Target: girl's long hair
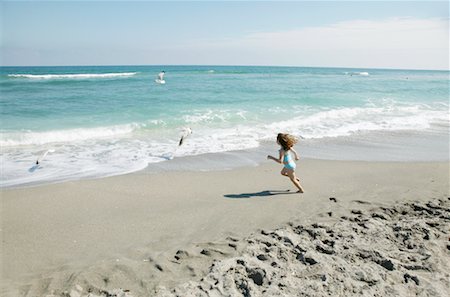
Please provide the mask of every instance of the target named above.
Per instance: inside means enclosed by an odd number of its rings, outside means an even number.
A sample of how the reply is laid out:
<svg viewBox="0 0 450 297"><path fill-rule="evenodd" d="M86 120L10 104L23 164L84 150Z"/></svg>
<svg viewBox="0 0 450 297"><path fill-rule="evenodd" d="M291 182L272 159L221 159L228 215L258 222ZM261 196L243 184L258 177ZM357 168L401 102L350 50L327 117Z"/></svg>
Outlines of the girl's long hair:
<svg viewBox="0 0 450 297"><path fill-rule="evenodd" d="M277 141L282 147L285 151L289 150L291 148L297 143L297 139L293 136L289 134L281 133L280 132L277 136Z"/></svg>

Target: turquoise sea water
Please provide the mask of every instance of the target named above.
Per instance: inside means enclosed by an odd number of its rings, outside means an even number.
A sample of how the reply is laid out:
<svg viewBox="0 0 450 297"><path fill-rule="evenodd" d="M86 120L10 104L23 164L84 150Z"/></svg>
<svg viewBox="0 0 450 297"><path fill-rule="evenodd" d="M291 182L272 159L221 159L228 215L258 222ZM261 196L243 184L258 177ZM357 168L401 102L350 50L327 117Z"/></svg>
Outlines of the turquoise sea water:
<svg viewBox="0 0 450 297"><path fill-rule="evenodd" d="M287 132L303 138L298 145L311 157L324 157L334 159L375 159L419 161L448 159L449 105L449 71L420 71L328 68L199 66L82 66L76 67L0 67L1 113L1 186L6 187L36 183L122 174L146 168L150 164L170 161L171 155L177 159L190 156L256 149L273 142L277 132ZM193 131L182 146L177 146L183 127L190 127ZM390 154L375 158L379 147L388 147L397 144ZM166 71L166 85L156 84L154 80L161 69ZM34 166L36 159L49 149L53 149L38 166ZM348 147L342 144L352 144L352 153L348 154ZM410 150L407 158L401 158Z"/></svg>

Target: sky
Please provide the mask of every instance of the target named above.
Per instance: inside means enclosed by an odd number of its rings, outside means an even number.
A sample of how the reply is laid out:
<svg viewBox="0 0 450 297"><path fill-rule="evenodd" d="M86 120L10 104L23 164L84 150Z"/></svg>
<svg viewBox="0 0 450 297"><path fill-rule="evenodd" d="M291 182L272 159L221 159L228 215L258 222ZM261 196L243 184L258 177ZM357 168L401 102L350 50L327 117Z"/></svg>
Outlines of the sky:
<svg viewBox="0 0 450 297"><path fill-rule="evenodd" d="M16 1L0 0L0 63L4 66L108 65L265 65L317 67L391 68L402 69L449 69L449 1L434 2L428 1L294 1L287 2L273 1L177 1L127 1Z"/></svg>

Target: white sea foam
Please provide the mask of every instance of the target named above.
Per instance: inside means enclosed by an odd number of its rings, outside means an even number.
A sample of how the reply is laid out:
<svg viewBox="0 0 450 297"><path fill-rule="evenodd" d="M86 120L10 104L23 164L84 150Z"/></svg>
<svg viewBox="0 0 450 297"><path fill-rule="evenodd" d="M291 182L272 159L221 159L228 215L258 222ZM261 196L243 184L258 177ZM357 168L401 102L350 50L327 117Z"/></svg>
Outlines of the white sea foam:
<svg viewBox="0 0 450 297"><path fill-rule="evenodd" d="M257 148L263 140L273 142L277 133L285 132L311 139L347 136L374 131L382 133L393 131L427 131L437 129L444 135L448 132L450 121L448 113L448 105L430 106L423 104L402 105L387 100L377 104L371 103L364 107L342 108L333 109L301 110L290 119L267 123L244 120L240 114L230 116L231 112L206 112L203 118L196 110L184 118L184 123L193 128L194 133L184 142L182 146L178 146L179 137L179 127L171 127L161 120L153 120L142 123L137 123L107 127L39 132L29 132L3 133L1 138L2 154L0 158L3 168L0 186L5 187L40 182L50 182L82 178L89 178L122 174L143 169L150 163L166 161L168 155L179 157ZM50 147L56 150L38 167L34 167L35 159Z"/></svg>
<svg viewBox="0 0 450 297"><path fill-rule="evenodd" d="M353 76L354 75L364 76L368 76L371 75L367 72L344 72L344 74Z"/></svg>
<svg viewBox="0 0 450 297"><path fill-rule="evenodd" d="M236 122L240 120L247 119L248 112L244 110L196 110L190 112L182 117L184 121L189 124L203 124L216 122L227 123Z"/></svg>
<svg viewBox="0 0 450 297"><path fill-rule="evenodd" d="M272 123L265 126L265 130L271 134L281 131L300 135L307 138L317 138L349 136L357 132L381 131L424 130L429 129L433 123L448 122L448 113L444 110L436 110L430 109L425 105L417 105L409 106L400 106L390 105L378 107L366 107L344 108L320 111L309 115L303 115L284 121Z"/></svg>
<svg viewBox="0 0 450 297"><path fill-rule="evenodd" d="M52 143L67 143L86 140L119 136L123 136L124 134L128 134L139 128L141 125L133 123L134 124L129 124L106 127L72 129L68 130L59 130L43 132L21 131L23 132L4 132L0 133L1 137L0 142L0 146L4 147L30 145L42 145Z"/></svg>
<svg viewBox="0 0 450 297"><path fill-rule="evenodd" d="M137 74L137 72L126 72L122 73L95 73L73 74L43 74L39 75L31 74L8 74L8 77L18 78L39 79L88 79L105 78L128 77L133 76Z"/></svg>
<svg viewBox="0 0 450 297"><path fill-rule="evenodd" d="M109 143L103 142L88 141L84 143L57 145L52 145L56 150L38 165L35 164L36 159L46 146L36 147L25 150L19 153L6 149L0 157L0 161L2 164L2 177L0 182L0 186L5 187L37 183L62 181L83 178L91 178L102 177L120 174L124 174L144 169L148 163L163 161L160 157L147 155L149 148L132 141L128 144L122 141Z"/></svg>

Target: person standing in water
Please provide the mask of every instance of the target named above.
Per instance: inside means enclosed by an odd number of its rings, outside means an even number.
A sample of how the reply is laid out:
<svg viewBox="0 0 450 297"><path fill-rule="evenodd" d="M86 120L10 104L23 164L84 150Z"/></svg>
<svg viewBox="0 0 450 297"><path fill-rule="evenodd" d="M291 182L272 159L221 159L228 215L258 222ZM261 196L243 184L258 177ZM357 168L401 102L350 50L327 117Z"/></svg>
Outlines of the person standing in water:
<svg viewBox="0 0 450 297"><path fill-rule="evenodd" d="M161 81L165 80L164 79L165 71L161 71L158 75L158 79Z"/></svg>
<svg viewBox="0 0 450 297"><path fill-rule="evenodd" d="M293 148L297 141L295 137L289 134L279 133L277 136L277 142L281 147L279 151L279 155L278 159L268 154L267 159L273 160L278 163L284 164L284 166L280 173L284 176L289 177L292 182L298 189L297 193L303 193L304 191L300 183L298 178L295 173L296 164L292 158L293 153L295 160L299 160L298 154Z"/></svg>

